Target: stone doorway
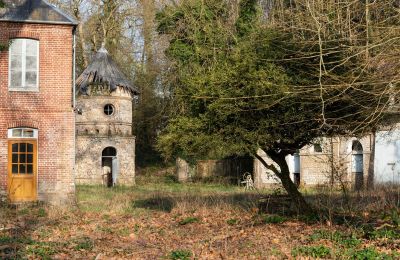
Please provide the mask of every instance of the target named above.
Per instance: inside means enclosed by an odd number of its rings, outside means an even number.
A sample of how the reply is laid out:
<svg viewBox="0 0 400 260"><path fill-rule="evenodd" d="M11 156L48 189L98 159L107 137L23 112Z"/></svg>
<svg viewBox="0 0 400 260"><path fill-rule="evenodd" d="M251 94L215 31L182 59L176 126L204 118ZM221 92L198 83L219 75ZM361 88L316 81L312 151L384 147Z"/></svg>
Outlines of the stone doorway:
<svg viewBox="0 0 400 260"><path fill-rule="evenodd" d="M103 184L107 186L107 187L111 187L115 186L118 174L118 167L117 150L113 147L106 147L102 152L102 163L103 177L102 175L103 180Z"/></svg>

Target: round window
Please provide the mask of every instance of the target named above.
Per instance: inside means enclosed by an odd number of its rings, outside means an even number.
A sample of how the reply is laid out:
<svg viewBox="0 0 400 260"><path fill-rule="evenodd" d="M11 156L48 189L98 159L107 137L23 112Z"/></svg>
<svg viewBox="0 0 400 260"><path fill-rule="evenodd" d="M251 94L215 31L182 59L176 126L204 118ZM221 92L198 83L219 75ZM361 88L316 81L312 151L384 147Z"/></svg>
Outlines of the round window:
<svg viewBox="0 0 400 260"><path fill-rule="evenodd" d="M110 104L108 104L104 106L104 113L109 116L113 114L114 112L114 106Z"/></svg>

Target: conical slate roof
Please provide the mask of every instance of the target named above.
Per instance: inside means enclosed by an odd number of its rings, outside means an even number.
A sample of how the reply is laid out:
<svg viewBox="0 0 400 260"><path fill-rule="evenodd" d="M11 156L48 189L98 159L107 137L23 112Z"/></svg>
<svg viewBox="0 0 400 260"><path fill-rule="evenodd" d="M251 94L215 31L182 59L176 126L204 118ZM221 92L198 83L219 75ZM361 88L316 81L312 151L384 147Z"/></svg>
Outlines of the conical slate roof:
<svg viewBox="0 0 400 260"><path fill-rule="evenodd" d="M139 92L126 78L123 74L119 69L117 65L113 60L106 49L105 49L104 44L98 51L92 61L79 77L78 77L76 81L76 85L78 89L81 93L86 94L88 89L88 86L92 84L100 85L104 85L110 88L110 91L114 91L117 87L121 87L134 94L138 94Z"/></svg>

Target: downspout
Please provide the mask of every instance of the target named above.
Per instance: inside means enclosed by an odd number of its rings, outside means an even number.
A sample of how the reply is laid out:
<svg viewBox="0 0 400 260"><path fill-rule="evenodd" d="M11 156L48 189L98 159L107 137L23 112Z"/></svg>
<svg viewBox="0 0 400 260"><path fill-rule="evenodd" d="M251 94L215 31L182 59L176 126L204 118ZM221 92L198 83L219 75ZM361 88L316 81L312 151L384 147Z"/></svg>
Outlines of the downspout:
<svg viewBox="0 0 400 260"><path fill-rule="evenodd" d="M76 29L76 25L75 25L72 32L73 34L73 44L72 49L73 47L72 76L72 92L73 96L72 101L73 116L73 120L74 128L73 126L74 131L73 136L73 177L74 189L74 193L75 195L76 183L75 184L76 176L76 128L75 130L76 124L76 89L75 85L76 77Z"/></svg>
<svg viewBox="0 0 400 260"><path fill-rule="evenodd" d="M75 86L76 76L76 40L76 25L73 30L73 61L72 82L73 98L73 102L72 106L75 111L76 105L76 90Z"/></svg>

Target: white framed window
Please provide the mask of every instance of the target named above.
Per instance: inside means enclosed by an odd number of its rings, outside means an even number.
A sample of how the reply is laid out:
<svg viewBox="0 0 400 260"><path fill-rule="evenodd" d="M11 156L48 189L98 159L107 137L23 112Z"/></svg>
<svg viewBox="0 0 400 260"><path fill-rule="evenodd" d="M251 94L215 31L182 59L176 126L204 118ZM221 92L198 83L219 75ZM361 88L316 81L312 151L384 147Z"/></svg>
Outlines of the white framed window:
<svg viewBox="0 0 400 260"><path fill-rule="evenodd" d="M8 138L26 138L37 139L38 137L38 131L37 129L27 128L11 128L13 129L8 129Z"/></svg>
<svg viewBox="0 0 400 260"><path fill-rule="evenodd" d="M14 91L38 91L39 71L39 41L31 39L16 38L10 40L9 55L9 90Z"/></svg>

